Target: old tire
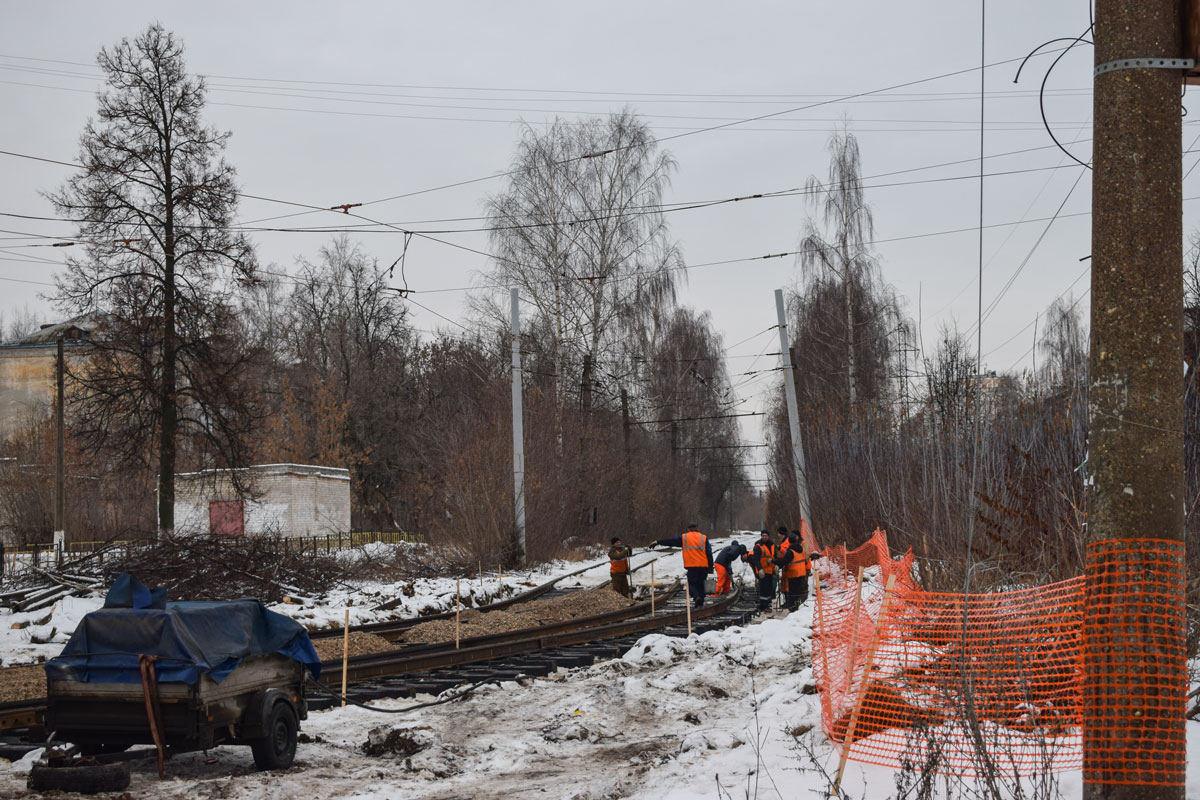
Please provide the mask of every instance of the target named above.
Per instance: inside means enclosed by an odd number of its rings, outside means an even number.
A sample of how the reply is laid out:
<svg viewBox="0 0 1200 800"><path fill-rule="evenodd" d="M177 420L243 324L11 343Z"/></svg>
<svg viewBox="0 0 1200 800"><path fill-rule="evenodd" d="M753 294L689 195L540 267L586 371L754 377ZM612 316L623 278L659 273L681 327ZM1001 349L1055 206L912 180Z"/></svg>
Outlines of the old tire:
<svg viewBox="0 0 1200 800"><path fill-rule="evenodd" d="M41 792L56 790L86 794L122 791L128 787L130 782L130 770L127 763L121 763L60 767L33 766L27 782L28 789Z"/></svg>
<svg viewBox="0 0 1200 800"><path fill-rule="evenodd" d="M289 703L279 702L274 705L264 725L266 736L253 742L251 746L256 767L261 771L289 768L293 763L297 744L298 722L294 708Z"/></svg>

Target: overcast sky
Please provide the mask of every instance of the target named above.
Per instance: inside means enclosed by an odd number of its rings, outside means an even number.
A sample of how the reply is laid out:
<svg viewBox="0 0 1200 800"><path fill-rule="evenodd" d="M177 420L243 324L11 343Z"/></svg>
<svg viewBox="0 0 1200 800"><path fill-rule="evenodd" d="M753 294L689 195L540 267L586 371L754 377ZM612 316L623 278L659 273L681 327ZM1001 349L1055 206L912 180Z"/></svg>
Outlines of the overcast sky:
<svg viewBox="0 0 1200 800"><path fill-rule="evenodd" d="M898 291L931 350L939 325L954 322L967 329L976 319L979 197L978 158L980 11L978 2L698 2L318 3L4 2L0 6L0 149L54 159L73 160L80 131L95 107L96 52L156 20L184 39L190 70L209 76L208 121L233 133L227 153L245 193L324 207L362 201L364 216L422 229L448 227L428 220L477 217L502 180L488 180L387 202L370 201L502 173L510 162L521 125L633 107L661 138L792 108L781 116L663 142L679 163L666 202L710 200L801 187L809 174L826 175L828 135L844 116L858 137L884 277ZM1078 298L1088 290L1090 176L1054 147L1041 122L1036 91L1052 58L1037 58L1014 85L1015 62L987 69L986 172L986 180L983 299L985 309L1010 285L982 326L985 365L1001 371L1031 363L1034 315L1061 294ZM731 374L774 365L762 352L775 352L773 290L799 281L797 262L792 257L689 269L680 301L709 313L731 349ZM688 263L696 265L795 250L807 209L804 196L749 201L668 215ZM1011 0L987 5L987 62L1017 60L1046 39L1083 33L1089 21L1084 0ZM1062 60L1047 83L1046 113L1057 134L1085 162L1090 156L1092 50L1082 46ZM0 311L27 305L53 318L38 281L49 281L61 251L0 239ZM409 288L423 291L470 286L487 265L483 256L417 238L408 251ZM54 216L39 192L56 187L70 172L59 166L1 155L0 212ZM260 261L293 272L297 255L313 256L328 234L255 233ZM415 296L439 315L466 322L465 293L454 291ZM2 236L72 234L67 224L4 217ZM358 236L369 252L388 264L399 255L402 235L391 230ZM779 373L734 377L750 409ZM277 203L242 201L240 220L255 220L298 211ZM325 211L271 223L298 226L362 222ZM437 315L413 307L417 327L456 329ZM441 237L477 249L487 249L484 234L468 233ZM841 98L914 81L916 85L846 101ZM1195 227L1196 203L1185 202L1185 231ZM754 420L744 428L747 438L762 441ZM1200 131L1184 124L1185 148ZM1198 195L1195 178L1183 196Z"/></svg>

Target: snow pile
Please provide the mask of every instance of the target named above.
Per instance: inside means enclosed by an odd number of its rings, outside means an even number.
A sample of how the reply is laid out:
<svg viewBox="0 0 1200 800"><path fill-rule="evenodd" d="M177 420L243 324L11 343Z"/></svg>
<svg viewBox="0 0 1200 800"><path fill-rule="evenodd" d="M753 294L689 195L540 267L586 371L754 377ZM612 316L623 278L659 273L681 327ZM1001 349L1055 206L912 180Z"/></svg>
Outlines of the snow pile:
<svg viewBox="0 0 1200 800"><path fill-rule="evenodd" d="M104 596L102 592L94 592L84 597L65 597L50 608L27 612L14 612L5 609L0 615L0 665L5 666L36 663L58 655L82 618L87 614L103 606Z"/></svg>
<svg viewBox="0 0 1200 800"><path fill-rule="evenodd" d="M557 561L534 569L503 574L503 581L496 572L477 578L441 577L391 581L359 581L314 597L293 599L297 602L270 604L270 609L295 619L313 631L343 627L347 608L352 626L454 610L457 584L464 608L483 605L524 592L551 579L574 571L585 565L568 561ZM83 597L66 597L51 608L28 612L0 609L0 667L36 663L57 656L83 616L103 606L105 588ZM390 544L377 543L342 552L339 556L353 563L366 559L387 561L398 548L414 548L426 545L406 543ZM594 586L608 579L607 560L597 561L593 569L564 581L563 588ZM392 609L378 610L387 601L394 601ZM634 565L647 559L638 557Z"/></svg>

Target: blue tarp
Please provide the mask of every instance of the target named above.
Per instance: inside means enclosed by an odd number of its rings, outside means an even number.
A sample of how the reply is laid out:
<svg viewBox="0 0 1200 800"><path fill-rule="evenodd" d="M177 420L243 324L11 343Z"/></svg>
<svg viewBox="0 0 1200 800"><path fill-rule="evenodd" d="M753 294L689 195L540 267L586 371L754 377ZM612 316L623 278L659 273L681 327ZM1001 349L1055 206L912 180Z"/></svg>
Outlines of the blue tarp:
<svg viewBox="0 0 1200 800"><path fill-rule="evenodd" d="M266 609L259 600L246 599L224 602L167 602L164 608L108 607L86 614L59 656L44 664L48 679L93 682L141 683L138 654L157 655L156 670L158 681L194 683L203 673L220 683L243 659L254 655L279 653L307 665L314 678L320 675L320 662L305 628L294 620Z"/></svg>
<svg viewBox="0 0 1200 800"><path fill-rule="evenodd" d="M153 608L162 609L166 607L166 588L150 589L128 573L122 573L114 581L105 598L104 608Z"/></svg>

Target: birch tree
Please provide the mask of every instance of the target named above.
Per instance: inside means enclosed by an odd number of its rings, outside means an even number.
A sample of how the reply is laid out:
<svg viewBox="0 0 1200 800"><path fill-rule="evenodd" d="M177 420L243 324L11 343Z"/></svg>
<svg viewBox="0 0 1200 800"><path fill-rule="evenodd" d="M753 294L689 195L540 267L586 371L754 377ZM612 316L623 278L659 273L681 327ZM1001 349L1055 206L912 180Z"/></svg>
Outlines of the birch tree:
<svg viewBox="0 0 1200 800"><path fill-rule="evenodd" d="M676 164L669 154L658 149L647 127L627 110L607 118L578 121L557 120L545 132L527 128L517 149L506 189L488 200L488 214L495 264L490 275L491 282L520 289L524 302L531 306L540 347L550 354L560 406L567 375L588 354L616 359L619 353L643 352L674 300L681 259L661 212L662 198Z"/></svg>
<svg viewBox="0 0 1200 800"><path fill-rule="evenodd" d="M835 284L840 290L841 309L838 330L831 332L842 344L845 400L851 408L859 402L861 378L859 368L861 341L857 335L856 310L862 296L869 292L878 275L878 263L871 249L873 234L873 215L865 199L861 178L861 159L857 140L847 129L832 135L828 143L830 158L827 180L823 182L811 175L806 182L809 202L819 214L824 231L812 217L806 220L800 247L800 262L807 276L819 282Z"/></svg>

